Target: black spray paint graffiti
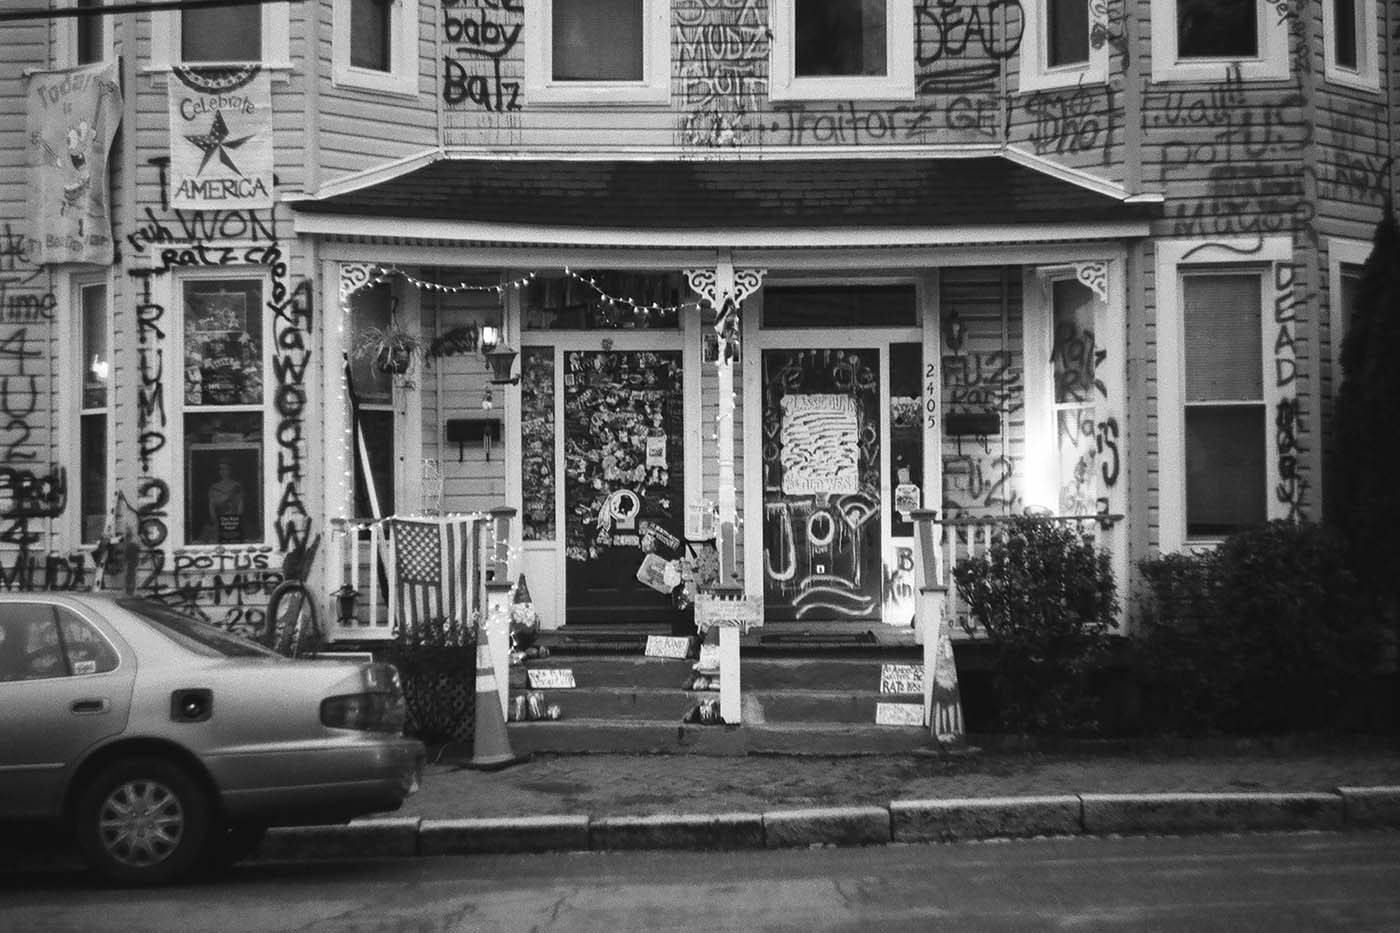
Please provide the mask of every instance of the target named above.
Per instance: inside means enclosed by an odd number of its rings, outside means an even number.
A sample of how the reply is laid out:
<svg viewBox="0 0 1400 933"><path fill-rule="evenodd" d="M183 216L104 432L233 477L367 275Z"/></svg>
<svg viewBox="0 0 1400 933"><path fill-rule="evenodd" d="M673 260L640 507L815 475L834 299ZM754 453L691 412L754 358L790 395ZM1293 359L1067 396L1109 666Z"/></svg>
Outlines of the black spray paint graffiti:
<svg viewBox="0 0 1400 933"><path fill-rule="evenodd" d="M263 309L270 315L275 350L270 359L273 376L271 401L277 413L275 476L267 482L279 490L274 525L277 548L285 552L305 545L312 521L303 501L308 445L305 428L307 402L306 375L311 363L310 334L313 324L310 302L300 302L288 285L288 268L278 241L274 214L251 211L175 212L173 226L148 209L143 224L126 239L134 253L151 255L151 267L130 270L140 289L136 308L138 383L137 403L139 476L135 512L137 588L145 595L196 612L214 623L251 634L262 628L267 597L282 577L271 567L272 546L167 552L172 494L169 482L157 473L156 456L168 446L168 416L165 408L168 326L166 309L153 298L152 280L177 268L266 269L272 284ZM178 359L172 366L178 377L182 365Z"/></svg>
<svg viewBox="0 0 1400 933"><path fill-rule="evenodd" d="M1296 394L1296 354L1295 331L1299 309L1306 309L1312 296L1298 293L1299 268L1279 262L1274 268L1274 381L1280 396L1275 408L1276 500L1286 507L1286 517L1290 520L1302 520L1306 518L1308 482L1299 472L1299 450L1298 437L1301 432L1300 410Z"/></svg>
<svg viewBox="0 0 1400 933"><path fill-rule="evenodd" d="M1024 409L1024 382L1022 369L1014 364L1014 356L1008 350L943 355L942 367L945 427L959 414L994 412L1001 431L1005 431L1009 416ZM951 439L952 447L944 451L943 508L955 516L979 510L1012 509L1021 499L1015 484L1016 459L1004 452L995 452L987 436L979 436L971 448L965 450L961 436Z"/></svg>
<svg viewBox="0 0 1400 933"><path fill-rule="evenodd" d="M468 9L464 0L442 0L444 15L444 38L452 53L444 57L442 96L444 103L452 107L467 101L482 110L500 113L521 110L520 93L522 83L518 74L506 74L504 61L517 46L523 27L523 0L480 0L480 6Z"/></svg>
<svg viewBox="0 0 1400 933"><path fill-rule="evenodd" d="M954 93L992 90L997 87L1004 61L1016 54L1021 45L1024 29L1024 17L1019 0L927 0L915 7L915 48L918 90L923 93Z"/></svg>
<svg viewBox="0 0 1400 933"><path fill-rule="evenodd" d="M972 96L962 95L935 103L878 107L867 107L848 101L831 110L810 111L800 104L787 108L766 128L771 142L779 145L800 146L805 144L856 145L872 143L919 142L933 141L947 131L995 139L999 134L1000 100L994 96Z"/></svg>
<svg viewBox="0 0 1400 933"><path fill-rule="evenodd" d="M1036 92L1028 97L1023 105L1028 115L1034 119L1030 139L1036 154L1073 155L1100 149L1100 163L1107 165L1111 163L1115 125L1119 117L1113 87L1107 85L1093 88L1083 87L1064 92Z"/></svg>
<svg viewBox="0 0 1400 933"><path fill-rule="evenodd" d="M677 53L676 69L685 113L681 127L682 144L693 146L730 147L752 144L757 127L752 121L767 93L767 63L770 32L754 0L678 0L673 7Z"/></svg>

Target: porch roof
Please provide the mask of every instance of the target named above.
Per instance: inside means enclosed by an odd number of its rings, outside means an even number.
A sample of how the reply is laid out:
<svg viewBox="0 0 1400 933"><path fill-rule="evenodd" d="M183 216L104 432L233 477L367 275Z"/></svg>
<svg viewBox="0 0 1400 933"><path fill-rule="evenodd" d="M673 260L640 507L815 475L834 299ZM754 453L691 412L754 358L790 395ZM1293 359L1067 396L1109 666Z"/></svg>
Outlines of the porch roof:
<svg viewBox="0 0 1400 933"><path fill-rule="evenodd" d="M419 221L502 226L502 233L520 227L583 230L698 232L873 228L890 230L1085 225L1142 228L1162 210L1158 199L1114 195L1111 185L1078 183L1000 155L957 158L876 158L770 159L735 161L596 161L441 158L391 177L317 196L288 199L298 213L405 222Z"/></svg>

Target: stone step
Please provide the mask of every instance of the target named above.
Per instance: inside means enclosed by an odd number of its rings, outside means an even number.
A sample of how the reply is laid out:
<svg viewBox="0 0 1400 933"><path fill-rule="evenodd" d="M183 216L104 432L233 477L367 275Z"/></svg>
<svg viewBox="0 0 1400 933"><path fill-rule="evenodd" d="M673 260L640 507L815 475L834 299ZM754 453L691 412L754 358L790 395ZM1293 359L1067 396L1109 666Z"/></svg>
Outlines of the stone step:
<svg viewBox="0 0 1400 933"><path fill-rule="evenodd" d="M687 691L676 688L643 688L589 687L587 688L541 690L547 704L559 704L564 718L672 721L678 723L703 699L719 697L717 691ZM525 691L512 689L512 700Z"/></svg>
<svg viewBox="0 0 1400 933"><path fill-rule="evenodd" d="M909 660L903 657L882 658L809 658L741 657L741 678L744 690L781 690L790 688L810 690L879 691L882 664L910 664L921 663L918 659Z"/></svg>
<svg viewBox="0 0 1400 933"><path fill-rule="evenodd" d="M669 688L680 691L686 684L688 675L692 675L694 661L647 657L639 655L571 656L551 656L547 658L530 660L525 663L525 671L557 669L572 671L576 687L649 688Z"/></svg>
<svg viewBox="0 0 1400 933"><path fill-rule="evenodd" d="M815 723L719 725L694 725L663 721L631 720L564 719L557 721L509 723L508 731L513 753L522 754L541 752L573 754L584 753L634 754L639 753L726 755L763 754L803 754L839 756L867 754L902 754L924 752L936 747L923 727L894 727L865 724Z"/></svg>
<svg viewBox="0 0 1400 933"><path fill-rule="evenodd" d="M743 707L746 720L771 724L780 723L865 723L873 726L876 722L877 704L882 703L908 703L922 705L922 697L879 693L875 691L761 690L744 690Z"/></svg>

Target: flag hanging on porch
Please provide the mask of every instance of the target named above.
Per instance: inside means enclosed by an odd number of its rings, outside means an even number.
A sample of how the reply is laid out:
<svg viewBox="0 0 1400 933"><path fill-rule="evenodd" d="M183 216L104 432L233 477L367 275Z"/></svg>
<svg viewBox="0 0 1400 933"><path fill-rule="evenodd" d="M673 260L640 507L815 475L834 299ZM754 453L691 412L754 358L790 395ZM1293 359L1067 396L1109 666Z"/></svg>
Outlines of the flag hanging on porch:
<svg viewBox="0 0 1400 933"><path fill-rule="evenodd" d="M107 168L108 153L121 117L122 101L116 61L63 71L37 72L28 77L26 87L27 110L26 125L28 180L27 215L33 225L27 241L28 259L37 264L79 262L109 265L114 259Z"/></svg>
<svg viewBox="0 0 1400 933"><path fill-rule="evenodd" d="M215 68L174 67L168 85L168 107L171 131L170 206L181 209L236 209L269 208L274 204L271 73L257 65Z"/></svg>
<svg viewBox="0 0 1400 933"><path fill-rule="evenodd" d="M437 620L467 620L475 607L471 592L473 519L412 520L395 518L391 523L393 552L395 624L402 633L416 631L425 623Z"/></svg>

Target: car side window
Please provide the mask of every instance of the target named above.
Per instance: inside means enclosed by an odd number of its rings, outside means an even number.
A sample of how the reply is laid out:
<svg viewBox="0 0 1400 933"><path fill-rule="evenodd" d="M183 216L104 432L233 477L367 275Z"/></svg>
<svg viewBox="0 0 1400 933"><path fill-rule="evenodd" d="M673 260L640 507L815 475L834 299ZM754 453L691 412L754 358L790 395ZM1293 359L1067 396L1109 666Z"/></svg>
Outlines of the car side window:
<svg viewBox="0 0 1400 933"><path fill-rule="evenodd" d="M0 682L42 679L99 673L115 669L118 658L110 644L85 620L66 609L45 603L7 603L0 606Z"/></svg>
<svg viewBox="0 0 1400 933"><path fill-rule="evenodd" d="M117 666L117 655L109 643L89 622L67 609L58 606L57 613L61 627L62 643L71 673L75 676L102 673L112 670Z"/></svg>

